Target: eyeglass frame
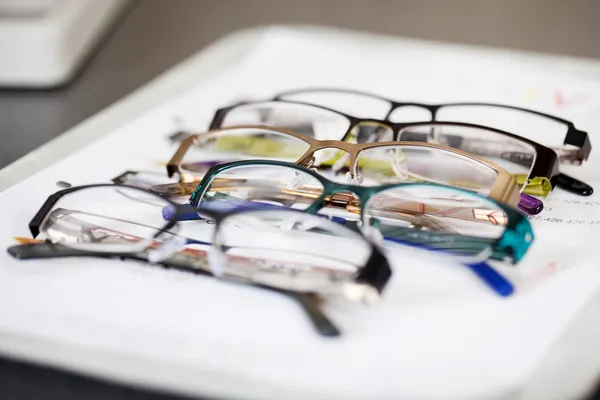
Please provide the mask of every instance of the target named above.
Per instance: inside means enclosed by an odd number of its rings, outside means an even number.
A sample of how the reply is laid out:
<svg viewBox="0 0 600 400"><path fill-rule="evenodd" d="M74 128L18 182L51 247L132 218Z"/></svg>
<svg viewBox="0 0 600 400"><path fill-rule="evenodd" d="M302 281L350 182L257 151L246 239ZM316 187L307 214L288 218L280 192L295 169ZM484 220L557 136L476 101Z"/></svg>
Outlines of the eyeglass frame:
<svg viewBox="0 0 600 400"><path fill-rule="evenodd" d="M362 186L343 184L332 181L317 173L300 165L274 160L244 160L220 164L210 168L198 184L196 189L189 199L190 204L198 206L199 197L203 190L207 191L213 179L220 173L232 168L248 166L280 166L298 170L311 176L320 182L323 187L323 192L303 212L315 214L329 204L337 208L346 208L350 203L350 197L342 192L348 192L358 195L361 218L364 218L364 207L372 196L380 192L396 188L412 186L427 186L440 187L466 193L492 203L505 213L508 221L500 238L489 240L492 250L490 258L498 260L508 261L515 264L523 258L534 239L533 232L529 221L524 215L501 203L467 190L449 186L426 182L389 184L376 186ZM437 243L444 237L450 237L457 242L469 237L475 241L487 240L488 239L458 234L441 234L436 232L422 231L416 231L423 243ZM343 195L335 198L336 193Z"/></svg>
<svg viewBox="0 0 600 400"><path fill-rule="evenodd" d="M182 141L180 146L166 166L168 176L171 177L175 174L183 175L180 169L181 163L186 153L196 140L206 137L219 134L225 131L234 130L250 129L265 130L271 132L288 135L308 143L309 147L303 155L294 163L309 168L311 168L315 152L324 149L332 148L344 151L350 155L349 166L358 167L357 158L360 152L371 149L381 147L403 146L410 147L422 147L444 151L463 157L471 161L480 163L496 172L496 177L493 185L486 197L516 207L520 200L519 188L513 176L503 168L485 159L467 152L449 147L432 143L404 141L365 143L358 144L336 140L321 140L283 128L257 125L243 125L218 129L204 133L191 135ZM354 177L353 169L349 168L350 174Z"/></svg>
<svg viewBox="0 0 600 400"><path fill-rule="evenodd" d="M559 162L563 163L579 165L588 159L592 148L588 133L576 128L573 122L567 120L556 116L525 108L505 104L486 102L460 102L438 103L402 102L392 100L376 94L364 91L340 88L303 88L305 89L290 90L282 92L273 97L272 100L279 101L296 101L285 99L285 96L306 93L316 93L323 92L359 95L379 100L384 101L390 104L390 108L384 119L388 122L390 116L394 111L403 107L415 107L424 109L430 112L432 118L431 122L436 120L437 112L444 107L471 106L484 106L501 108L523 112L552 120L565 125L567 129L563 145L571 145L579 149L575 152L563 148L559 149L553 149L559 154Z"/></svg>
<svg viewBox="0 0 600 400"><path fill-rule="evenodd" d="M82 250L58 243L47 242L47 247L30 247L33 245L20 245L9 247L8 252L18 259L84 256L107 258L130 259L140 261L150 261L137 251L115 252L109 252ZM369 286L381 294L389 280L392 272L388 260L378 247L366 237L358 235L369 247L370 255L362 267L358 267L356 276L347 282ZM311 302L310 296L318 295L318 292L303 292L290 290L267 285L249 280L244 280L244 284L267 289L293 297L301 303L317 330L325 336L339 336L339 331ZM156 193L135 186L106 183L74 186L58 191L49 196L34 216L28 225L30 232L34 238L38 236L41 228L52 209L61 198L72 193L83 190L103 187L120 188L135 190L159 197ZM208 216L214 220L216 225L214 232L215 237L222 221L235 215L255 213L260 211L243 209L235 209L224 211L212 209L201 209L202 216ZM161 197L164 202L174 210L173 216L165 222L165 226L157 230L153 238L157 238L162 234L171 230L179 223L179 217L190 210L186 205L176 203ZM173 267L212 276L215 275L201 269L183 265L172 260L167 259L154 263L169 268ZM354 236L356 232L333 222L323 221L331 224L337 229L348 230ZM286 209L289 213L303 213L299 210ZM180 254L176 252L169 257ZM225 281L235 281L230 278Z"/></svg>
<svg viewBox="0 0 600 400"><path fill-rule="evenodd" d="M128 252L114 253L75 249L61 244L48 241L42 241L34 243L19 244L8 247L7 251L11 256L19 260L83 257L88 257L105 259L128 260L149 263L148 255L144 252ZM300 304L316 331L322 336L335 337L342 333L323 312L319 307L320 300L318 296L308 293L289 291L248 281L244 283L249 286L267 290L284 295L291 298ZM190 263L188 257L177 253L166 259L158 262L151 263L151 265L214 278L214 275L206 270L197 267L196 261Z"/></svg>

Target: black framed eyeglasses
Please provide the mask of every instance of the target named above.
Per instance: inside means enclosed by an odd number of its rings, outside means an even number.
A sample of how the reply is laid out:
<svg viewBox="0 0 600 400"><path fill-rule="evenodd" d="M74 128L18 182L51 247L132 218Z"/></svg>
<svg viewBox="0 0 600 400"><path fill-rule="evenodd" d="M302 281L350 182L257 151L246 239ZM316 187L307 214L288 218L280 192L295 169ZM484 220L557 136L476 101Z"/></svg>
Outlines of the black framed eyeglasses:
<svg viewBox="0 0 600 400"><path fill-rule="evenodd" d="M72 187L52 194L28 224L34 238L43 235L44 242L12 246L7 251L18 259L33 259L81 256L138 260L198 273L275 291L292 297L302 305L319 333L329 336L337 336L340 332L335 326L317 307L318 301L331 296L341 297L351 302L371 304L378 300L391 275L389 263L377 246L355 231L328 220L296 210L257 210L202 208L197 211L214 222L209 224L201 221L178 223L181 213L189 213L189 207L177 204L141 188L124 185L100 184ZM169 210L171 217L166 219L164 210Z"/></svg>
<svg viewBox="0 0 600 400"><path fill-rule="evenodd" d="M558 154L560 163L580 165L589 158L592 148L588 133L576 128L573 122L553 115L525 108L504 104L484 102L457 102L433 104L413 102L399 102L368 92L338 88L308 88L288 91L279 94L273 99L294 101L324 106L355 115L368 111L370 117L375 116L389 122L418 121L456 121L488 126L508 132L514 133L551 148ZM460 149L485 157L497 156L498 142L484 138L458 134L449 134L433 131L414 134L406 132L393 140L404 140L431 141ZM571 192L585 196L593 194L593 188L585 183L560 172L556 178L556 185ZM358 138L360 142L369 138Z"/></svg>
<svg viewBox="0 0 600 400"><path fill-rule="evenodd" d="M373 108L364 106L360 114L363 118L351 115L335 109L319 105L279 98L269 101L238 104L217 110L209 129L213 129L250 124L259 124L286 128L325 140L330 139L363 142L369 142L395 140L422 141L437 143L467 151L479 155L504 168L514 175L526 193L545 196L556 184L569 191L584 195L592 194L593 189L584 183L559 173L559 157L555 151L532 140L495 128L471 123L438 120L426 122L393 122L384 117L377 119L372 117ZM365 105L350 100L347 104Z"/></svg>
<svg viewBox="0 0 600 400"><path fill-rule="evenodd" d="M368 92L338 88L307 88L283 92L275 96L274 100L287 100L324 106L353 115L368 112L369 116L392 122L403 122L407 119L420 122L441 120L470 123L493 127L504 131L516 133L553 149L558 153L560 162L579 165L588 159L592 148L588 133L577 129L573 122L552 115L529 109L503 104L484 102L457 102L433 104L413 102L399 102ZM462 145L466 147L478 145L476 143L469 143L469 138L464 139ZM457 138L446 137L448 143Z"/></svg>

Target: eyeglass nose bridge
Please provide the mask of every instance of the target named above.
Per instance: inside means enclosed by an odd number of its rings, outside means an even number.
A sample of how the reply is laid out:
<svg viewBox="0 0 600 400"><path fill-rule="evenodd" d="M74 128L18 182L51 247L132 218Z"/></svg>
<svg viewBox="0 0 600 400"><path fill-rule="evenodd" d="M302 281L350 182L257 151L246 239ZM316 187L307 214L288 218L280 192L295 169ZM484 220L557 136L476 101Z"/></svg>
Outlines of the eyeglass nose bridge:
<svg viewBox="0 0 600 400"><path fill-rule="evenodd" d="M327 207L332 208L341 209L353 214L360 214L360 200L357 195L351 192L344 191L335 193L327 197L325 201Z"/></svg>
<svg viewBox="0 0 600 400"><path fill-rule="evenodd" d="M328 205L332 207L345 209L355 198L353 194L349 193L341 192L337 192L339 193L335 193L328 198Z"/></svg>

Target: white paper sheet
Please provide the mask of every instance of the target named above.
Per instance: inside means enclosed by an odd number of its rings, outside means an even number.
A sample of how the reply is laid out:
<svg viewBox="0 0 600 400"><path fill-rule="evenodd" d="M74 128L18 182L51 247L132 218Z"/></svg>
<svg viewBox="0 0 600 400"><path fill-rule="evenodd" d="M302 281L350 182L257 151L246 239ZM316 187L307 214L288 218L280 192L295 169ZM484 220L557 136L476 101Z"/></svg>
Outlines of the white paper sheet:
<svg viewBox="0 0 600 400"><path fill-rule="evenodd" d="M583 199L557 190L545 201L549 208L532 221L537 239L523 262L518 267L499 267L519 284L518 291L511 299L499 299L465 269L397 253L393 258L394 275L381 304L371 309L334 302L326 306L326 311L345 333L340 339L329 340L316 336L297 305L282 296L247 287L131 262L79 259L18 262L5 253L0 255L0 330L68 344L127 353L176 364L205 368L279 388L328 397L351 398L474 399L503 397L516 390L525 382L575 315L600 286L595 238L600 228L600 200L597 195ZM0 245L7 247L15 236L28 236L27 223L60 180L76 184L105 182L128 169L162 171L158 163L167 161L176 148L165 137L173 131L175 118L187 129L204 130L214 110L235 100L247 98L263 99L281 90L305 87L336 86L369 90L396 99L434 102L469 100L503 102L547 111L574 120L580 129L588 129L594 142L600 107L600 83L544 73L540 70L525 70L508 59L484 58L442 52L433 54L418 48L398 52L389 44L365 48L351 42L327 42L295 36L286 30L273 30L246 62L224 69L219 77L165 103L87 147L0 194L4 228L0 233ZM586 166L568 168L568 172L600 188L599 156L594 152Z"/></svg>

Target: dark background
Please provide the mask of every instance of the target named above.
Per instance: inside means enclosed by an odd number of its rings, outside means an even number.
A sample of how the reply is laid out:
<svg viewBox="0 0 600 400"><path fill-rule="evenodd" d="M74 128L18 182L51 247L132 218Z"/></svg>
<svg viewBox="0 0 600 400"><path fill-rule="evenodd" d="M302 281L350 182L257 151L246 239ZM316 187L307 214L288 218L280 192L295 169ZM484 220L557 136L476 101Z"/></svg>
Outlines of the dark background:
<svg viewBox="0 0 600 400"><path fill-rule="evenodd" d="M319 24L420 38L585 57L600 57L600 1L588 0L300 0L137 0L119 18L73 82L61 88L41 91L21 90L0 90L0 169L10 163L119 99L222 36L239 29L268 24ZM61 372L0 359L0 399L163 399L168 397L108 384Z"/></svg>

